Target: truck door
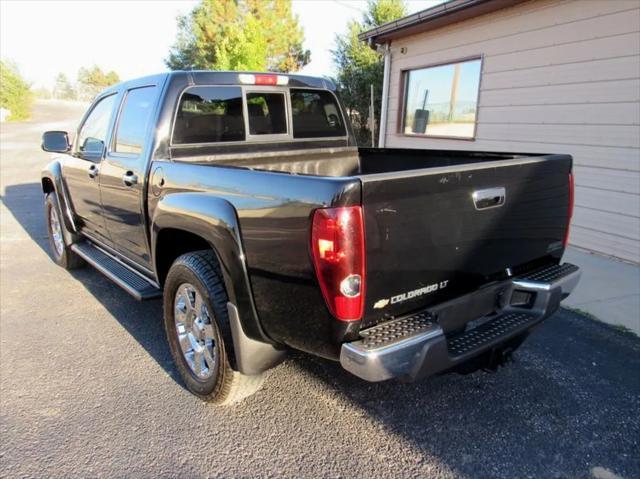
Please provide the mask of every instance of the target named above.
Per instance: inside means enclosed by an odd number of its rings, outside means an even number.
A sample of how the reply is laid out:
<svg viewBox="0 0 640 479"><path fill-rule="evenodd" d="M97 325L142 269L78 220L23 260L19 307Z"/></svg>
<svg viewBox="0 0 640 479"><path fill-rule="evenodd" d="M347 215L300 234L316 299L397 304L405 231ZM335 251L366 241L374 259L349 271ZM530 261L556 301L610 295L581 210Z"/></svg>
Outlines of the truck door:
<svg viewBox="0 0 640 479"><path fill-rule="evenodd" d="M84 234L108 245L111 243L102 215L99 186L99 177L116 103L117 94L113 93L97 100L92 107L79 128L72 153L65 161L63 165L63 175L73 209L81 230Z"/></svg>
<svg viewBox="0 0 640 479"><path fill-rule="evenodd" d="M144 188L146 161L149 153L153 113L155 113L158 93L158 87L154 85L131 88L126 91L115 127L112 146L107 153L101 169L100 182L101 195L106 225L113 242L113 246L120 254L139 265L151 270L151 262L144 218Z"/></svg>

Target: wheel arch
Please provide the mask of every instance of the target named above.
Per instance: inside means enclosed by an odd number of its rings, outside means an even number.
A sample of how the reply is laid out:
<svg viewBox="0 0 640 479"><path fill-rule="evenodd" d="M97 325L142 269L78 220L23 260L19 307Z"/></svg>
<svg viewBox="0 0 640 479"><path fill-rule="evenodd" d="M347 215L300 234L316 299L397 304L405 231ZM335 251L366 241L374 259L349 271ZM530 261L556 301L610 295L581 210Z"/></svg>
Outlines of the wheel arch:
<svg viewBox="0 0 640 479"><path fill-rule="evenodd" d="M218 261L229 301L227 305L233 346L233 356L234 367L244 374L253 375L258 374L282 361L285 352L278 349L262 328L255 307L235 208L227 201L208 193L181 192L167 195L158 201L153 211L151 225L151 238L153 263L158 280L162 284L171 265L176 258L185 252L206 248L212 249Z"/></svg>
<svg viewBox="0 0 640 479"><path fill-rule="evenodd" d="M217 258L218 255L211 243L201 236L185 230L168 227L159 231L156 239L155 258L154 264L157 278L159 284L164 285L169 270L174 261L183 254L206 249L213 250Z"/></svg>
<svg viewBox="0 0 640 479"><path fill-rule="evenodd" d="M62 167L59 160L53 160L41 171L41 186L44 195L54 193L60 207L60 211L64 224L63 233L69 245L77 239L73 235L78 231L69 199L67 195L62 176Z"/></svg>
<svg viewBox="0 0 640 479"><path fill-rule="evenodd" d="M151 224L152 257L157 279L162 285L172 261L182 254L207 247L213 250L218 260L229 300L238 309L243 329L249 337L259 341L271 341L262 329L253 300L235 208L228 201L207 193L182 192L166 195L157 203L154 209Z"/></svg>
<svg viewBox="0 0 640 479"><path fill-rule="evenodd" d="M53 181L48 177L43 177L41 181L42 185L41 184L42 188L44 194L55 192L55 187Z"/></svg>

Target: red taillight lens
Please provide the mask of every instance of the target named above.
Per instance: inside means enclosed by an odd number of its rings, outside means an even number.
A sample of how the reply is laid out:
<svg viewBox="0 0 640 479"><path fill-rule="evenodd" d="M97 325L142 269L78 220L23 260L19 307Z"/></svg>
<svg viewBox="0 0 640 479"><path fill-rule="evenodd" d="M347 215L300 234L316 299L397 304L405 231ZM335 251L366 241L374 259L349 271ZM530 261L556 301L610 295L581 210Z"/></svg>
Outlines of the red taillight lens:
<svg viewBox="0 0 640 479"><path fill-rule="evenodd" d="M365 283L365 257L364 230L362 210L360 206L320 209L314 212L311 237L313 261L316 273L324 298L331 313L339 320L348 321L361 319L364 307Z"/></svg>
<svg viewBox="0 0 640 479"><path fill-rule="evenodd" d="M277 83L277 76L275 75L264 75L256 74L255 77L255 85L276 85Z"/></svg>
<svg viewBox="0 0 640 479"><path fill-rule="evenodd" d="M567 225L564 239L563 244L565 248L568 246L570 231L570 227L572 216L573 216L575 188L574 183L574 178L572 173L569 173L569 179L568 177L569 187L569 197L568 214Z"/></svg>

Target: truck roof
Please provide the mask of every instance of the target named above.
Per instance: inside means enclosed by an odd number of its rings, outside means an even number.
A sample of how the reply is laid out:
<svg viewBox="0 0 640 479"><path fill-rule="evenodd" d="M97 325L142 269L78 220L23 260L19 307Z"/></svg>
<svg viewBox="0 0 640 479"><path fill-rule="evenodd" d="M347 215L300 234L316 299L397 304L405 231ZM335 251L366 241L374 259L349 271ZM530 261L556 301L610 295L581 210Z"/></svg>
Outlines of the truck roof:
<svg viewBox="0 0 640 479"><path fill-rule="evenodd" d="M279 86L290 86L297 87L320 88L335 91L336 87L334 81L328 78L286 73L270 72L240 71L185 70L168 72L131 79L111 86L104 90L101 95L109 91L138 86L142 84L159 82L169 77L185 76L190 76L190 83L197 85L232 85L253 84L250 79L258 76L265 77L279 77L286 78L285 83L278 83Z"/></svg>

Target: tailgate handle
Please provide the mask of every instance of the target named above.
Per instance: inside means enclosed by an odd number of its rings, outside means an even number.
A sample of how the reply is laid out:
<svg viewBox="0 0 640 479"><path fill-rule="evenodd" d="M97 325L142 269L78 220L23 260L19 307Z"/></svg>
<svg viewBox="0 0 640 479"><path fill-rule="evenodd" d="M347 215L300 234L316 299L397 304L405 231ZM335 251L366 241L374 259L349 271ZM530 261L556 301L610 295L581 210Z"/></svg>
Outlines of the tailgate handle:
<svg viewBox="0 0 640 479"><path fill-rule="evenodd" d="M482 190L477 190L473 192L472 196L475 208L478 210L500 207L505 203L506 194L504 186Z"/></svg>

